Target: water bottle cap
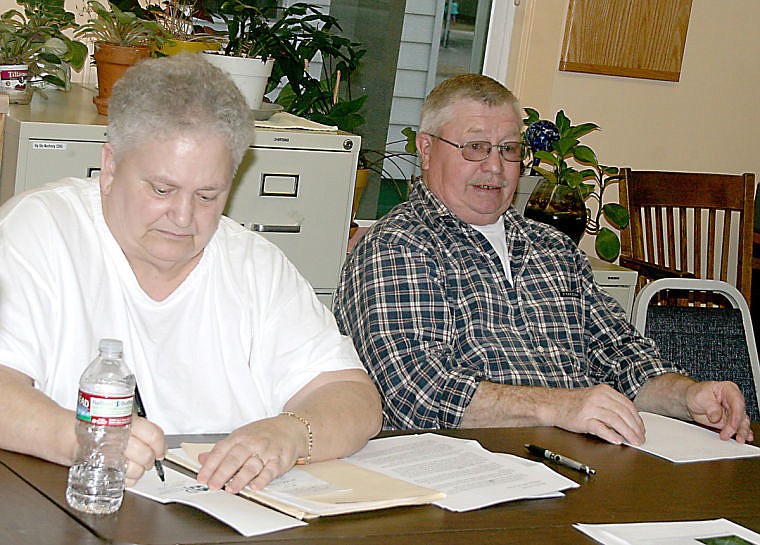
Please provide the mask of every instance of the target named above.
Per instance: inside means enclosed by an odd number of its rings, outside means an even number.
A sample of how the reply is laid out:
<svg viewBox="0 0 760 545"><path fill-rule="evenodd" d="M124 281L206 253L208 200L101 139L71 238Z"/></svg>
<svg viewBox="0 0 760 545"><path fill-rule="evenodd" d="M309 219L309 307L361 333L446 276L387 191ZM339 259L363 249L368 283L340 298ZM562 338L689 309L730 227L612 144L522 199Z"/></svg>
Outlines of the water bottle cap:
<svg viewBox="0 0 760 545"><path fill-rule="evenodd" d="M115 339L110 339L106 338L99 341L99 351L106 355L115 355L123 353L123 344L121 340Z"/></svg>

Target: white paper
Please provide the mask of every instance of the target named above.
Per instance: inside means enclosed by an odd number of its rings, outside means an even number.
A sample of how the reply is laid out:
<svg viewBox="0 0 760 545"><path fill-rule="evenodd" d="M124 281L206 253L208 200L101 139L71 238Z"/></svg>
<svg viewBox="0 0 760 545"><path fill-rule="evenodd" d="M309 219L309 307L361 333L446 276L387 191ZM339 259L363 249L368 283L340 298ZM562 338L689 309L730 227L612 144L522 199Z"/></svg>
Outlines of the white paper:
<svg viewBox="0 0 760 545"><path fill-rule="evenodd" d="M286 129L295 129L323 132L338 131L337 126L331 126L322 124L285 112L277 112L271 116L268 120L255 120L255 126L261 128Z"/></svg>
<svg viewBox="0 0 760 545"><path fill-rule="evenodd" d="M577 483L552 470L543 464L507 454L492 453L483 448L477 441L460 439L429 433L419 435L391 437L373 440L361 451L348 458L349 462L423 486L438 490L446 494L446 498L437 501L433 504L452 511L468 511L503 502L529 498L562 496L561 490L578 487Z"/></svg>
<svg viewBox="0 0 760 545"><path fill-rule="evenodd" d="M735 545L760 545L760 535L750 530L725 519L702 521L616 524L575 524L574 527L598 542L607 545L711 545L711 538L726 537L730 536L740 538L745 541L737 540Z"/></svg>
<svg viewBox="0 0 760 545"><path fill-rule="evenodd" d="M259 535L299 526L305 525L306 523L222 490L212 491L192 478L170 468L164 465L166 482L162 482L153 468L145 473L135 486L128 488L129 491L162 503L179 503L191 506L205 512L230 526L244 536Z"/></svg>
<svg viewBox="0 0 760 545"><path fill-rule="evenodd" d="M644 421L646 430L646 442L641 445L628 445L673 462L679 463L760 456L760 448L753 445L739 443L732 439L725 441L721 440L718 433L690 423L667 417L642 411L641 416Z"/></svg>

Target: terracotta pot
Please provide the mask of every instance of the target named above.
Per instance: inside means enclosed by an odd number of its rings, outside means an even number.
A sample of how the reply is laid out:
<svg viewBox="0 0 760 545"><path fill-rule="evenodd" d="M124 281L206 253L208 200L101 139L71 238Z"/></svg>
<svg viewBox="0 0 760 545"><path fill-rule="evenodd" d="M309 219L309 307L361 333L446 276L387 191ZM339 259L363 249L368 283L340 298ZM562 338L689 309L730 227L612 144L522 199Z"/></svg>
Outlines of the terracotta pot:
<svg viewBox="0 0 760 545"><path fill-rule="evenodd" d="M101 42L96 42L94 57L97 68L98 86L99 94L92 99L101 115L108 115L108 100L111 94L113 86L129 67L150 56L150 48L142 47L119 46Z"/></svg>
<svg viewBox="0 0 760 545"><path fill-rule="evenodd" d="M350 230L349 233L349 237L353 236L358 226L354 221L357 209L361 199L361 197L366 188L370 171L369 169L364 169L360 168L356 170L355 183L352 206Z"/></svg>

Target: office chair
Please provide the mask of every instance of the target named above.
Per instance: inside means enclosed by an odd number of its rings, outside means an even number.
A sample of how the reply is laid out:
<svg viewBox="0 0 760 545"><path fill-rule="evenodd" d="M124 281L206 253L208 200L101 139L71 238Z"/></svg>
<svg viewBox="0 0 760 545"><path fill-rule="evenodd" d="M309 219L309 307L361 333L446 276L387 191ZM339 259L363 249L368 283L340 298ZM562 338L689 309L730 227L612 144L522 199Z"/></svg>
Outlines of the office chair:
<svg viewBox="0 0 760 545"><path fill-rule="evenodd" d="M695 173L640 171L623 168L619 185L620 203L628 208L631 218L629 228L621 231L621 250L620 265L639 271L639 289L652 280L669 277L688 277L723 280L737 287L749 305L751 300L752 254L754 203L754 174L731 175Z"/></svg>
<svg viewBox="0 0 760 545"><path fill-rule="evenodd" d="M744 394L747 406L747 412L753 422L760 420L760 363L748 305L741 293L728 283L717 280L685 278L666 278L651 282L641 289L634 302L632 321L639 332L653 339L657 344L663 358L678 364L697 380L730 380L736 383ZM664 290L710 292L723 298L726 303L725 308L703 306L649 305Z"/></svg>

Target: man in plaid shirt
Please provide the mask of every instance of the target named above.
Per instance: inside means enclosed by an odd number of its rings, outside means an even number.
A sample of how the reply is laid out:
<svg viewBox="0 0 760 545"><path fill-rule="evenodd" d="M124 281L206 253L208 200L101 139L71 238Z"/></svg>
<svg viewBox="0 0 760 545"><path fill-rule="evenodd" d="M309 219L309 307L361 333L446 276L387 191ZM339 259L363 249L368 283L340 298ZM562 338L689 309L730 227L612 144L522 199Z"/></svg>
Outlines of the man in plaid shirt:
<svg viewBox="0 0 760 545"><path fill-rule="evenodd" d="M595 285L588 261L571 240L549 226L526 219L511 207L523 157L521 110L514 96L499 83L481 74L452 77L433 90L425 101L417 143L423 178L413 189L409 199L380 220L361 239L344 266L334 308L340 329L350 336L384 399L384 427L394 429L553 425L576 432L594 434L610 442L642 444L645 430L638 409L695 421L720 429L723 440L733 436L741 442L753 439L742 394L733 382L694 382L672 363L661 360L653 342L637 333L618 304Z"/></svg>

